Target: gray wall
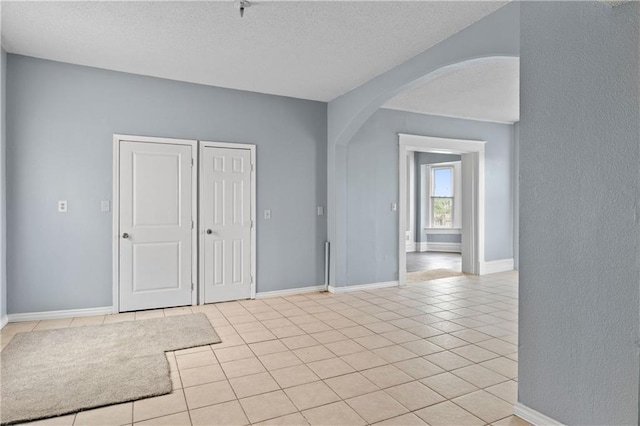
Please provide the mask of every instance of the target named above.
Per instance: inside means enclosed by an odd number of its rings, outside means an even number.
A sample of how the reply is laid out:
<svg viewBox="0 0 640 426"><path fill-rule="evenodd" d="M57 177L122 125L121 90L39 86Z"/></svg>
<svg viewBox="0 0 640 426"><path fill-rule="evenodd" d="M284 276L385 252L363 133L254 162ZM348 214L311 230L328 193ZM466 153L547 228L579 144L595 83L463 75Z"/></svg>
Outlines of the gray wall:
<svg viewBox="0 0 640 426"><path fill-rule="evenodd" d="M489 261L513 257L513 230L512 169L512 125L492 123L424 115L385 109L379 109L356 134L347 147L347 259L347 285L393 281L398 279L398 214L390 209L391 203L398 202L398 132L439 137L486 140L486 223L485 260Z"/></svg>
<svg viewBox="0 0 640 426"><path fill-rule="evenodd" d="M424 229L427 225L423 220L423 216L421 206L421 198L423 192L421 174L421 165L434 164L449 162L461 161L461 155L417 152L415 156L416 168L416 212L415 216L416 220L416 233L415 242L422 242L461 243L461 234L433 234L429 235L425 234Z"/></svg>
<svg viewBox="0 0 640 426"><path fill-rule="evenodd" d="M350 251L347 241L348 219L346 154L347 146L360 128L386 101L407 90L416 87L435 77L442 68L472 60L497 56L519 57L519 2L511 2L498 10L412 58L329 102L328 107L328 203L327 214L328 236L331 246L330 282L332 286L344 287L348 283L345 259ZM385 263L389 262L386 253L379 252ZM388 268L388 263L380 267Z"/></svg>
<svg viewBox="0 0 640 426"><path fill-rule="evenodd" d="M4 319L7 313L7 292L6 269L6 163L6 113L5 103L6 101L6 68L7 56L4 50L0 47L0 198L0 296L0 322Z"/></svg>
<svg viewBox="0 0 640 426"><path fill-rule="evenodd" d="M513 188L514 212L513 216L514 220L514 224L513 228L514 232L513 249L514 269L519 270L519 247L520 241L519 228L520 224L519 220L520 214L519 202L520 196L520 123L515 123L513 127L513 138L514 142L513 159Z"/></svg>
<svg viewBox="0 0 640 426"><path fill-rule="evenodd" d="M519 402L565 424L638 424L640 292L640 223L638 219L640 192L640 3L633 2L614 8L603 2L521 2L521 31L520 212L520 283Z"/></svg>
<svg viewBox="0 0 640 426"><path fill-rule="evenodd" d="M8 311L14 313L110 306L112 302L111 245L111 214L100 213L100 201L112 198L112 135L116 133L250 143L257 144L257 292L323 284L324 242L326 238L326 220L316 215L316 205L326 205L326 103L321 103L204 86L58 63L9 54L7 72L8 242ZM58 199L68 200L69 212L61 215L55 211ZM272 209L272 220L263 220L262 210Z"/></svg>

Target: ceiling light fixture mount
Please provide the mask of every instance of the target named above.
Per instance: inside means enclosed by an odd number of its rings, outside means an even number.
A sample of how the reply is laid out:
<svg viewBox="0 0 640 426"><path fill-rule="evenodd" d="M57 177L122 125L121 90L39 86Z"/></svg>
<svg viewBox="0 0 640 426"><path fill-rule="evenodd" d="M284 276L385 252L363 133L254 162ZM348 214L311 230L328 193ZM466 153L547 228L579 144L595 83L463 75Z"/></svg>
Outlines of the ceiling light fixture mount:
<svg viewBox="0 0 640 426"><path fill-rule="evenodd" d="M239 9L241 19L244 15L244 13L245 9L250 7L251 5L251 3L247 0L238 0L236 3Z"/></svg>

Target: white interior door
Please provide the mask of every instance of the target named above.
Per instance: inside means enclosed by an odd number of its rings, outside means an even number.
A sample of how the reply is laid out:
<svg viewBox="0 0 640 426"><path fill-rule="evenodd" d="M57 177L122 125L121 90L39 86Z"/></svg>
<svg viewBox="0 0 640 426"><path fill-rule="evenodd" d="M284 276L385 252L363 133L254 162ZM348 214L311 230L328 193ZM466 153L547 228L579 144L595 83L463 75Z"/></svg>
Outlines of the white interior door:
<svg viewBox="0 0 640 426"><path fill-rule="evenodd" d="M250 298L252 282L251 271L252 254L251 241L251 217L252 179L251 151L247 149L239 149L212 147L204 147L202 153L202 175L201 189L202 217L200 218L201 236L204 240L202 258L203 265L204 303L209 303Z"/></svg>
<svg viewBox="0 0 640 426"><path fill-rule="evenodd" d="M192 147L187 145L121 141L120 145L119 172L119 310L126 311L185 305L192 304L192 199L193 195L192 168Z"/></svg>

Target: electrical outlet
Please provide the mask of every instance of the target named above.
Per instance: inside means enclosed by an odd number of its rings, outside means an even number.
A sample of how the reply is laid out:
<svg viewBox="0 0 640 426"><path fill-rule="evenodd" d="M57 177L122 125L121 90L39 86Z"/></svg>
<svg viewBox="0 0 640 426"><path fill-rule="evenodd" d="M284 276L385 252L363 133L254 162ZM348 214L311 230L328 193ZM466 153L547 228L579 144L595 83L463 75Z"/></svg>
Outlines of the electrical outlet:
<svg viewBox="0 0 640 426"><path fill-rule="evenodd" d="M58 203L58 212L62 213L66 213L68 209L68 205L66 200L59 200Z"/></svg>

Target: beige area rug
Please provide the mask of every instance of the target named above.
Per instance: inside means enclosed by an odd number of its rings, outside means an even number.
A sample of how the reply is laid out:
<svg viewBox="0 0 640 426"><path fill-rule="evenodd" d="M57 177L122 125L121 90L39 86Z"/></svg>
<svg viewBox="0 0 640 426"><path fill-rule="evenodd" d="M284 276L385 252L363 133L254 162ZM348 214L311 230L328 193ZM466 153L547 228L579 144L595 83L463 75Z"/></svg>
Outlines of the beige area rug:
<svg viewBox="0 0 640 426"><path fill-rule="evenodd" d="M167 359L164 352L217 343L221 341L204 313L170 317L73 328L18 333L1 353L1 392L0 421L5 424L56 416L92 408L170 393L172 387Z"/></svg>
<svg viewBox="0 0 640 426"><path fill-rule="evenodd" d="M448 269L434 269L432 270L422 271L407 273L407 283L415 283L432 280L451 277L461 276L465 275L463 273Z"/></svg>

